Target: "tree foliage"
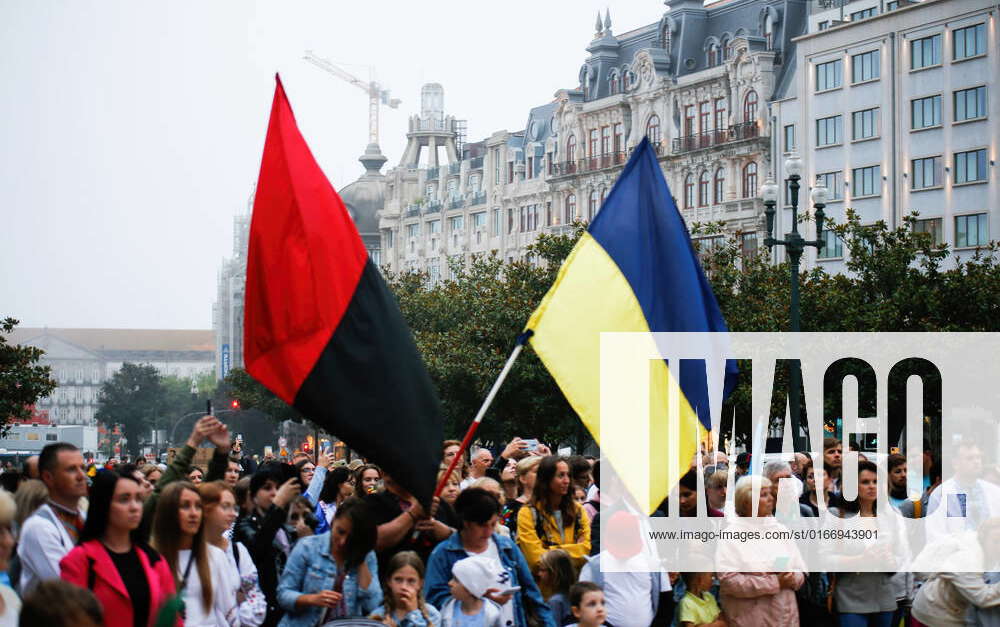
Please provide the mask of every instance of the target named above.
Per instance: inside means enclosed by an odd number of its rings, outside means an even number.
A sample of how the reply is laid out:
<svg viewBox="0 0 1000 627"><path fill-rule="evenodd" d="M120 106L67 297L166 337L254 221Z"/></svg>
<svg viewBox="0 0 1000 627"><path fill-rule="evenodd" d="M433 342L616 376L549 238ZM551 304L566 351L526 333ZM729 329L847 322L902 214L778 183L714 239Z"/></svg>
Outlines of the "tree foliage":
<svg viewBox="0 0 1000 627"><path fill-rule="evenodd" d="M298 422L302 422L304 418L295 408L289 405L253 378L245 369L235 368L228 373L223 382L223 386L230 397L238 401L242 409L256 409L270 416L279 423L289 419Z"/></svg>
<svg viewBox="0 0 1000 627"><path fill-rule="evenodd" d="M0 435L6 434L12 420L27 420L31 415L33 406L37 400L50 394L58 384L51 376L51 368L37 363L45 353L42 349L30 346L12 345L7 341L6 334L10 334L20 321L9 317L0 322L0 401Z"/></svg>
<svg viewBox="0 0 1000 627"><path fill-rule="evenodd" d="M154 366L147 364L135 364L126 362L113 376L102 384L99 394L99 407L95 418L107 425L121 424L127 441L126 447L132 456L140 452L140 441L145 439L147 432L157 424L156 419L162 414L168 398L167 389L159 372Z"/></svg>

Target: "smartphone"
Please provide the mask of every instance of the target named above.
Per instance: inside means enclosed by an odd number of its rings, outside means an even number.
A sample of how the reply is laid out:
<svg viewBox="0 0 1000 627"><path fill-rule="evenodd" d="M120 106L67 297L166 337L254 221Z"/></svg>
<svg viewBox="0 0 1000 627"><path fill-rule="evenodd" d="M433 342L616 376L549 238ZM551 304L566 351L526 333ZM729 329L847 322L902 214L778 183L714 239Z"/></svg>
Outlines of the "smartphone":
<svg viewBox="0 0 1000 627"><path fill-rule="evenodd" d="M531 451L536 450L539 444L539 439L529 439L521 440L528 445L526 450Z"/></svg>
<svg viewBox="0 0 1000 627"><path fill-rule="evenodd" d="M206 415L213 415L213 410L212 403L211 399L207 399L209 400L206 400Z"/></svg>

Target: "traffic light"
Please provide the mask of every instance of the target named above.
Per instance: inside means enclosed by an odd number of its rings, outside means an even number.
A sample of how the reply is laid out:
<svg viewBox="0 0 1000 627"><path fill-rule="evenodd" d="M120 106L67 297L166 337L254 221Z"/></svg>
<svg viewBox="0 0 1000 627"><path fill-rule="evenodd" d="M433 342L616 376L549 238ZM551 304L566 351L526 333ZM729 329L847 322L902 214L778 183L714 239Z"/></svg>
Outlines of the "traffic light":
<svg viewBox="0 0 1000 627"><path fill-rule="evenodd" d="M233 411L238 410L240 409L240 405L239 400L235 399L231 401L231 407Z"/></svg>

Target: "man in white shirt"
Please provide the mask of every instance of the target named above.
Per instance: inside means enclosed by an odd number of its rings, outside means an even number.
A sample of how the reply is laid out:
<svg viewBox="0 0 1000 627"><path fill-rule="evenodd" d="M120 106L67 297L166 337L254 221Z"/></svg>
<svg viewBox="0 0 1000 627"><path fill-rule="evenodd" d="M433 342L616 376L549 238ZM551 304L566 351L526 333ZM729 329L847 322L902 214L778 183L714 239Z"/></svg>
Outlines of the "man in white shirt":
<svg viewBox="0 0 1000 627"><path fill-rule="evenodd" d="M83 457L80 451L71 444L58 442L45 446L39 457L39 473L49 492L49 499L25 521L21 531L18 552L22 564L19 591L22 596L28 593L41 581L60 578L59 562L76 544L83 527L84 517L78 508L80 498L87 495L88 487Z"/></svg>
<svg viewBox="0 0 1000 627"><path fill-rule="evenodd" d="M491 466L493 462L493 457L489 450L485 448L479 448L473 457L470 466L469 476L460 483L460 490L464 490L475 481L486 476L486 472Z"/></svg>
<svg viewBox="0 0 1000 627"><path fill-rule="evenodd" d="M1000 487L981 479L982 471L982 453L977 442L970 440L963 440L956 445L954 459L955 474L932 492L929 498L925 523L928 544L938 541L950 535L978 529L979 524L990 518L1000 516Z"/></svg>

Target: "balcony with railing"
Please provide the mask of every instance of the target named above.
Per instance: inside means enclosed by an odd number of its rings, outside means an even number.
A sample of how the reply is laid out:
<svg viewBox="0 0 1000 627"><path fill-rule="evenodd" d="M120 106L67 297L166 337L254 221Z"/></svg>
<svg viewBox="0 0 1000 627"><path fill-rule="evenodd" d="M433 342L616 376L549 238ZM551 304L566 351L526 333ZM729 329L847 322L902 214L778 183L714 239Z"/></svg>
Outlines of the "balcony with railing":
<svg viewBox="0 0 1000 627"><path fill-rule="evenodd" d="M448 165L448 169L449 175L459 175L461 168L461 163L453 163Z"/></svg>
<svg viewBox="0 0 1000 627"><path fill-rule="evenodd" d="M619 152L609 153L579 160L556 163L552 164L552 176L562 176L580 173L593 172L612 167L623 165L627 159L628 153L620 150ZM660 154L659 149L656 154Z"/></svg>
<svg viewBox="0 0 1000 627"><path fill-rule="evenodd" d="M718 129L673 139L672 153L683 153L748 139L759 137L759 130L756 122L746 122L725 128Z"/></svg>
<svg viewBox="0 0 1000 627"><path fill-rule="evenodd" d="M470 166L470 170L483 169L484 165L484 157L480 156L481 157L475 157L471 159Z"/></svg>
<svg viewBox="0 0 1000 627"><path fill-rule="evenodd" d="M439 213L442 209L442 203L438 202L433 202L426 204L423 208L423 214L425 215Z"/></svg>
<svg viewBox="0 0 1000 627"><path fill-rule="evenodd" d="M459 197L448 202L447 206L448 210L452 210L459 209L463 208L465 205L465 201Z"/></svg>
<svg viewBox="0 0 1000 627"><path fill-rule="evenodd" d="M416 217L420 215L421 205L411 204L406 206L404 213L405 217L408 218Z"/></svg>
<svg viewBox="0 0 1000 627"><path fill-rule="evenodd" d="M469 204L471 206L478 205L486 203L486 192L479 192L474 194L470 197Z"/></svg>

